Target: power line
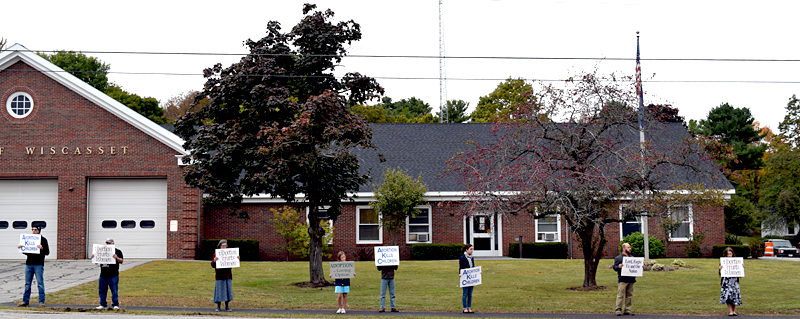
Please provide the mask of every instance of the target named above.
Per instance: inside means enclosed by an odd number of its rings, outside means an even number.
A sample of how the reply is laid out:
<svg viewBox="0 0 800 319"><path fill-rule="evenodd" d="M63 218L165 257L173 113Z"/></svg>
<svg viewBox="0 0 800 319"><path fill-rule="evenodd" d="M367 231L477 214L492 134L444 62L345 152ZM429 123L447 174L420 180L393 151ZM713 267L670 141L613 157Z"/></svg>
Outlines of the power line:
<svg viewBox="0 0 800 319"><path fill-rule="evenodd" d="M635 61L635 58L623 57L547 57L525 56L449 56L427 55L388 55L366 54L350 54L342 57L345 58L396 58L419 59L479 59L512 60L579 60L602 61ZM120 54L143 55L183 55L206 56L245 56L249 55L256 56L278 57L291 56L298 56L297 54L239 53L209 52L168 52L146 51L83 51L61 50L18 50L22 52L45 53L54 53L63 51L90 54ZM778 59L756 58L641 58L640 61L669 61L692 62L800 62L800 59ZM336 57L339 55L314 54L304 56L313 57Z"/></svg>

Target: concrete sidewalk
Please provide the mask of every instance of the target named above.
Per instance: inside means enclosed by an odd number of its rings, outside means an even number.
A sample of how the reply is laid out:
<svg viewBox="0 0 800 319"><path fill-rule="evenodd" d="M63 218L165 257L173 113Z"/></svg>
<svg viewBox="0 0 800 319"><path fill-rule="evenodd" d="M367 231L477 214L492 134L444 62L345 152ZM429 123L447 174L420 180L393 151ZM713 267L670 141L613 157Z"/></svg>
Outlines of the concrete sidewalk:
<svg viewBox="0 0 800 319"><path fill-rule="evenodd" d="M46 259L43 274L46 293L51 293L76 286L84 283L93 281L98 279L100 271L98 265L92 264L90 260L63 260L47 261ZM0 302L9 303L21 299L24 290L25 264L25 260L0 260ZM152 260L146 259L130 259L126 258L120 266L120 272L149 262ZM38 290L35 278L32 282L31 295L31 302L34 303L38 302Z"/></svg>

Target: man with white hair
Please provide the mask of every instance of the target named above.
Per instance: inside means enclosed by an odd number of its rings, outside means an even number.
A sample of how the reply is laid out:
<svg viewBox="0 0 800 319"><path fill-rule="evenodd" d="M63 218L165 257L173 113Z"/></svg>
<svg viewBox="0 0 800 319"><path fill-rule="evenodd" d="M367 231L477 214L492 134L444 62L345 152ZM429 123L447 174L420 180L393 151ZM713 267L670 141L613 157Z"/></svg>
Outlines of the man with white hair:
<svg viewBox="0 0 800 319"><path fill-rule="evenodd" d="M115 247L115 252L112 257L116 260L116 264L100 264L101 273L100 271L98 292L99 292L100 305L95 309L104 309L106 308L116 310L120 310L118 294L119 276L119 264L123 263L123 255L121 251ZM108 307L107 300L107 293L110 288L112 295L112 307ZM108 245L114 245L115 243L113 238L107 238L105 242ZM90 257L91 258L95 257L93 253Z"/></svg>

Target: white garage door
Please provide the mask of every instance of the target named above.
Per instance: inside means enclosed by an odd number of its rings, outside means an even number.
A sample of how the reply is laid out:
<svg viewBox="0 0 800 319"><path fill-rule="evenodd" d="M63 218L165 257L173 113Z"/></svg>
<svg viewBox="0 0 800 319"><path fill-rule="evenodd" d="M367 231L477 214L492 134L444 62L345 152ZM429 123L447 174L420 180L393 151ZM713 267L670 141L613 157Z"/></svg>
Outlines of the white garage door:
<svg viewBox="0 0 800 319"><path fill-rule="evenodd" d="M167 252L167 192L166 179L90 179L88 191L88 227L87 253L91 255L92 244L103 244L107 237L114 238L117 246L123 253L125 258L166 258Z"/></svg>
<svg viewBox="0 0 800 319"><path fill-rule="evenodd" d="M42 227L42 234L48 241L50 252L47 259L57 259L58 209L58 185L57 180L0 180L0 244L0 259L26 259L25 255L21 254L16 247L21 233L31 233L31 226L36 225Z"/></svg>

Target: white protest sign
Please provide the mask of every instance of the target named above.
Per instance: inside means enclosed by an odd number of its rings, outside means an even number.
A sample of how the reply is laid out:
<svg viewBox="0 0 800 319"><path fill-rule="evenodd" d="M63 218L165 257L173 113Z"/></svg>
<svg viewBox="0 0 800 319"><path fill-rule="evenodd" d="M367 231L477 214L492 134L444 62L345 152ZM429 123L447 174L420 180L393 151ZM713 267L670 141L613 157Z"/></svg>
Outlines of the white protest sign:
<svg viewBox="0 0 800 319"><path fill-rule="evenodd" d="M386 266L399 265L399 259L400 261L399 252L399 246L376 246L374 248L375 266Z"/></svg>
<svg viewBox="0 0 800 319"><path fill-rule="evenodd" d="M720 264L722 267L720 274L721 277L744 277L745 275L743 265L743 257L721 257L720 260Z"/></svg>
<svg viewBox="0 0 800 319"><path fill-rule="evenodd" d="M20 234L20 238L19 245L23 245L18 249L22 253L33 253L37 254L40 253L40 249L36 246L41 244L41 234Z"/></svg>
<svg viewBox="0 0 800 319"><path fill-rule="evenodd" d="M643 276L643 272L644 258L642 257L623 257L623 264L621 274L623 276L635 277L639 277Z"/></svg>
<svg viewBox="0 0 800 319"><path fill-rule="evenodd" d="M346 261L344 262L330 262L330 269L329 273L331 278L336 279L355 278L355 265L353 261Z"/></svg>
<svg viewBox="0 0 800 319"><path fill-rule="evenodd" d="M99 264L115 264L117 263L113 256L115 253L115 245L107 245L93 244L93 254L92 263Z"/></svg>
<svg viewBox="0 0 800 319"><path fill-rule="evenodd" d="M467 287L474 286L482 284L482 275L481 277L482 270L481 266L477 266L479 267L468 268L460 270L460 287Z"/></svg>
<svg viewBox="0 0 800 319"><path fill-rule="evenodd" d="M226 248L224 249L216 249L215 252L217 258L216 264L216 268L236 268L240 267L239 248Z"/></svg>

